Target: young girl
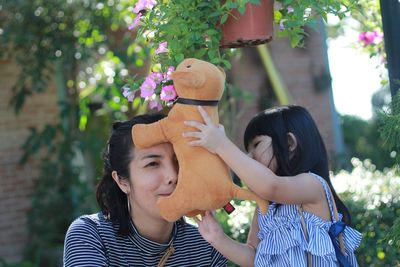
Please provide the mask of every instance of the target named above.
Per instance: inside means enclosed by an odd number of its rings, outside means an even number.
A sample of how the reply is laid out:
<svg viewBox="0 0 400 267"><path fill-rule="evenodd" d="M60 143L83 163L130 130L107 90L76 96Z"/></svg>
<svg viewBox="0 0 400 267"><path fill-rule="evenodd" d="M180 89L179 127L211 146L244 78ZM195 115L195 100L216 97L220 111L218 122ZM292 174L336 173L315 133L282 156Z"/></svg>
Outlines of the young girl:
<svg viewBox="0 0 400 267"><path fill-rule="evenodd" d="M199 107L204 123L190 121L184 122L198 131L187 132L183 135L190 138L189 145L202 146L211 152L218 154L247 185L252 190L261 197L271 202L268 212L265 216L256 209L249 234L247 244L240 244L226 236L210 211L199 222L199 231L205 239L230 260L242 266L358 266L354 252L361 242L361 234L343 223L350 224L350 215L346 207L336 194L329 177L328 162L325 146L315 123L307 110L299 106L283 106L261 112L252 119L246 129L244 136L244 142L248 155L244 153L227 138L221 126L214 125L205 111Z"/></svg>

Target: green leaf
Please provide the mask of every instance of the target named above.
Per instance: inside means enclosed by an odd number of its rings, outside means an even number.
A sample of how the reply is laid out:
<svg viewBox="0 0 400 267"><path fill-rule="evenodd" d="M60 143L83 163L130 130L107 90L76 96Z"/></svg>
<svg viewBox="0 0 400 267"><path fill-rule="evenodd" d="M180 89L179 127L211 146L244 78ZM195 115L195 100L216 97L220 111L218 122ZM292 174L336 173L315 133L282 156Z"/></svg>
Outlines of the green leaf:
<svg viewBox="0 0 400 267"><path fill-rule="evenodd" d="M206 31L207 34L211 36L213 35L217 35L220 33L216 30L214 29L210 29Z"/></svg>
<svg viewBox="0 0 400 267"><path fill-rule="evenodd" d="M276 23L280 23L279 22L282 18L283 15L282 14L279 10L275 10L274 13L274 20Z"/></svg>
<svg viewBox="0 0 400 267"><path fill-rule="evenodd" d="M88 116L87 115L83 115L81 116L80 117L79 124L79 128L81 131L85 130L88 120Z"/></svg>
<svg viewBox="0 0 400 267"><path fill-rule="evenodd" d="M228 14L224 14L221 18L221 19L220 23L223 24L225 23L228 18Z"/></svg>
<svg viewBox="0 0 400 267"><path fill-rule="evenodd" d="M238 7L237 3L235 2L232 2L228 3L227 7L230 9L237 9Z"/></svg>
<svg viewBox="0 0 400 267"><path fill-rule="evenodd" d="M231 64L228 60L223 60L222 62L227 69L231 69L232 65Z"/></svg>
<svg viewBox="0 0 400 267"><path fill-rule="evenodd" d="M208 17L211 18L215 17L219 17L221 14L221 12L220 11L216 11L211 13L210 13Z"/></svg>
<svg viewBox="0 0 400 267"><path fill-rule="evenodd" d="M246 7L244 6L242 6L238 8L239 13L243 15L245 13L246 9Z"/></svg>
<svg viewBox="0 0 400 267"><path fill-rule="evenodd" d="M296 35L291 35L290 38L290 43L292 48L298 47L302 39L303 38L299 35L295 34Z"/></svg>
<svg viewBox="0 0 400 267"><path fill-rule="evenodd" d="M185 57L184 58L184 54L181 53L174 56L174 57L176 64L178 64L182 61L183 61Z"/></svg>
<svg viewBox="0 0 400 267"><path fill-rule="evenodd" d="M200 49L196 51L194 55L195 58L202 59L203 57L207 52L207 50L205 49Z"/></svg>

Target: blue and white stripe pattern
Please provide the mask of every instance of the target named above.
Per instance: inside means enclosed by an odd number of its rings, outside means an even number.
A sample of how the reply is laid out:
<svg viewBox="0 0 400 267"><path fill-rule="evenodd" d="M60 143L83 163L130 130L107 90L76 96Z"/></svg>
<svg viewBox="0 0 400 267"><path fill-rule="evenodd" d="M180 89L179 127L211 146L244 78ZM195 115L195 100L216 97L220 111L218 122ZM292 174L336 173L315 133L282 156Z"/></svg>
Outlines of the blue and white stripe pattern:
<svg viewBox="0 0 400 267"><path fill-rule="evenodd" d="M130 266L141 267L139 266L148 267L157 266L167 248L172 244L175 251L168 259L165 266L191 266L195 267L200 266L227 266L227 260L203 239L195 226L188 224L179 222L175 223L173 237L169 244L160 244L149 240L143 237L138 233L133 224L131 224L131 233L125 237L118 236L117 232L118 226L114 226L110 220L105 219L102 213L82 216L74 221L70 226L66 235L64 247L64 267L87 266L111 266L126 267Z"/></svg>
<svg viewBox="0 0 400 267"><path fill-rule="evenodd" d="M307 252L310 252L312 256L312 266L317 267L335 267L339 266L335 253L334 247L328 233L330 227L334 221L326 221L309 212L303 211L303 215L307 229L309 241L306 240L301 224L301 220L296 205L281 204L277 210L277 203L271 203L267 214L263 215L258 211L258 221L260 230L258 234L260 241L257 250L255 260L255 266L262 266L287 267L291 266L302 267L307 267ZM359 232L348 226L346 226L343 233L344 237L345 249L347 253L347 258L353 267L358 266L354 252L361 242L362 236ZM328 202L332 218L333 218L333 209L330 192L326 181L314 174L315 177L322 183ZM339 220L342 221L342 215L339 213Z"/></svg>

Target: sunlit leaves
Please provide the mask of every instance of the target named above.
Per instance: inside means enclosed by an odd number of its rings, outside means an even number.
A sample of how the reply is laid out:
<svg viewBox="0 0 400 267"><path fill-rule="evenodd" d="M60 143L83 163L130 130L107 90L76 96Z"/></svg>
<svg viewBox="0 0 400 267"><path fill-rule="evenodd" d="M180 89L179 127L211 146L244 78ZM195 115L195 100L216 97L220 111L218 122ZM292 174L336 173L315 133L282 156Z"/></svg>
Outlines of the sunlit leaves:
<svg viewBox="0 0 400 267"><path fill-rule="evenodd" d="M303 44L303 39L306 35L303 28L306 26L311 27L316 31L318 20L322 18L326 22L328 14L330 14L338 17L341 19L346 16L358 1L359 0L325 0L323 1L315 0L297 1L289 0L277 0L276 3L278 7L274 11L274 19L276 24L280 26L280 31L278 32L278 36L290 38L291 47L302 46Z"/></svg>

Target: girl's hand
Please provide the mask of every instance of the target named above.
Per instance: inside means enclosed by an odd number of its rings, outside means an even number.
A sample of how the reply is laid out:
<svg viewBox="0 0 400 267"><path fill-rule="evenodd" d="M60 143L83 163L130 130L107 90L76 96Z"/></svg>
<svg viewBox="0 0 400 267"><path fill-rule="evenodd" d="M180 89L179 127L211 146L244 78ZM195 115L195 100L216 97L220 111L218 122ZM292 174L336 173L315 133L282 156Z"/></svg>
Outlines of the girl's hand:
<svg viewBox="0 0 400 267"><path fill-rule="evenodd" d="M223 125L220 124L217 126L213 123L211 119L204 109L199 105L198 109L203 119L204 123L196 121L185 121L184 124L198 129L198 131L190 132L184 132L182 135L185 137L191 137L198 139L193 141L188 142L189 145L196 146L202 146L208 150L212 153L216 153L216 150L218 147L226 137Z"/></svg>
<svg viewBox="0 0 400 267"><path fill-rule="evenodd" d="M220 225L211 211L206 211L204 216L202 216L201 220L196 217L194 218L198 225L198 229L203 238L208 242L213 245L217 241L222 239L222 238L225 234L222 229Z"/></svg>

